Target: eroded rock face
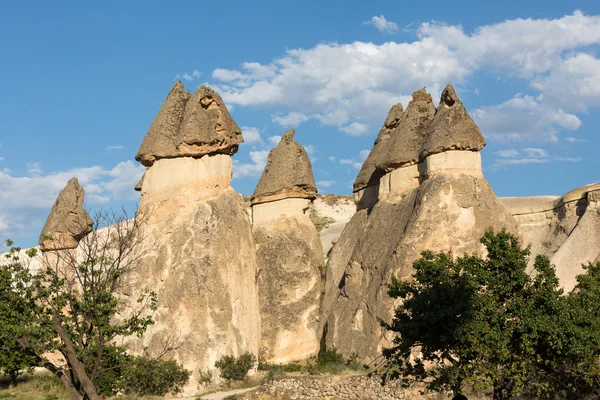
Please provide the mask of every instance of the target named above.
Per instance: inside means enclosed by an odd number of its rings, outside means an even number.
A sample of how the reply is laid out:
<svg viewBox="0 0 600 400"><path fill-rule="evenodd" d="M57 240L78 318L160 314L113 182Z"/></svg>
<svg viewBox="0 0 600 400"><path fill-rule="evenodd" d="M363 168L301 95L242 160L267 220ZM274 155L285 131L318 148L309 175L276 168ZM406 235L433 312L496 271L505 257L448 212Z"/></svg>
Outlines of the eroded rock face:
<svg viewBox="0 0 600 400"><path fill-rule="evenodd" d="M277 218L254 225L254 236L257 247L257 258L259 267L258 280L261 317L261 346L268 348L271 363L286 363L305 359L318 353L320 341L319 319L321 298L323 287L323 251L318 232L308 217L304 215L293 216L282 214Z"/></svg>
<svg viewBox="0 0 600 400"><path fill-rule="evenodd" d="M380 153L375 168L379 179L355 192L358 211L346 226L330 253L326 269L326 287L323 305L324 335L326 348L335 348L347 355L354 353L364 360L369 361L381 354L382 348L392 344L380 326L380 320L391 321L395 304L387 295L387 287L392 276L408 280L413 271L412 264L424 250L451 251L455 254L474 253L483 255L484 249L479 240L488 228L498 230L505 228L518 235L518 224L496 196L482 174L480 154L476 151L486 143L449 84L443 94L441 104L436 111L428 94L423 90L413 93L413 99L384 146L390 153ZM362 209L361 203L372 203L367 209Z"/></svg>
<svg viewBox="0 0 600 400"><path fill-rule="evenodd" d="M263 173L259 181L252 197L252 204L258 204L286 198L300 198L315 199L317 191L311 165L307 154L305 150L299 143L294 140L295 130L290 130L285 132L281 140L277 146L269 152L268 161Z"/></svg>
<svg viewBox="0 0 600 400"><path fill-rule="evenodd" d="M83 189L79 184L77 178L72 178L68 182L64 189L60 192L54 204L43 228L39 238L39 243L42 251L54 250L73 249L77 247L79 241L84 237L91 232L93 223L89 215L83 207L85 193Z"/></svg>
<svg viewBox="0 0 600 400"><path fill-rule="evenodd" d="M241 131L229 113L220 95L211 89L205 86L200 87L193 95L184 90L183 86L179 80L172 89L155 118L138 151L135 159L150 168L156 160L167 158L186 157L200 157L210 154L223 154L234 155L239 145L243 140Z"/></svg>
<svg viewBox="0 0 600 400"><path fill-rule="evenodd" d="M258 279L261 319L261 346L268 348L271 363L284 363L305 359L318 353L320 338L319 312L323 287L323 251L318 231L306 214L317 192L309 159L303 147L293 139L294 131L286 131L278 145L270 152L268 161L252 198L252 214L254 237L257 245Z"/></svg>
<svg viewBox="0 0 600 400"><path fill-rule="evenodd" d="M546 255L555 266L561 287L567 292L571 291L576 284L576 276L585 272L582 266L590 262L596 262L600 256L600 207L598 202L600 198L600 184L592 184L575 189L562 196L547 196L514 198L501 198L503 202L518 222L523 233L524 245L531 245L531 264L537 254Z"/></svg>
<svg viewBox="0 0 600 400"><path fill-rule="evenodd" d="M143 186L140 207L146 249L152 249L141 261L128 285L127 297L133 301L144 287L153 290L158 294L158 309L154 315L155 322L147 331L142 339L131 343L133 349L139 350L146 345L150 354L160 354L167 340L173 340L182 345L169 355L194 373L188 387L191 391L196 390L199 372L214 368L214 363L224 355L239 355L247 351L257 354L259 348L260 318L258 299L256 250L248 214L242 197L229 186L231 158L221 154L213 156L159 160L149 169ZM187 178L188 182L171 182L166 179L174 171ZM223 174L222 164L228 162L229 173Z"/></svg>

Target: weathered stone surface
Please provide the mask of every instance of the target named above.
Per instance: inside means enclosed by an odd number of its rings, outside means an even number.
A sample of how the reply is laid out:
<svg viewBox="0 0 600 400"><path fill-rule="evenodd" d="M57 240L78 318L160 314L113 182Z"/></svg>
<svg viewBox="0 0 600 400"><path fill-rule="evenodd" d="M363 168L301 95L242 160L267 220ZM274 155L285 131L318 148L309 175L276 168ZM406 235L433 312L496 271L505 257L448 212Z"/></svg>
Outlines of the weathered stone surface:
<svg viewBox="0 0 600 400"><path fill-rule="evenodd" d="M268 161L252 197L252 204L257 204L287 198L306 198L313 199L316 197L317 189L315 183L309 158L305 150L299 143L294 140L295 130L290 130L285 132L278 145L269 152Z"/></svg>
<svg viewBox="0 0 600 400"><path fill-rule="evenodd" d="M217 153L232 155L236 153L239 145L244 140L240 129L229 113L220 95L208 87L202 85L187 102L179 134L178 153L182 156L200 157L204 155Z"/></svg>
<svg viewBox="0 0 600 400"><path fill-rule="evenodd" d="M389 142L385 146L386 152L376 164L376 168L386 173L403 166L418 163L421 149L427 131L431 123L436 111L430 93L429 95L424 88L417 91L412 94L412 99L403 115L393 133Z"/></svg>
<svg viewBox="0 0 600 400"><path fill-rule="evenodd" d="M411 189L398 201L380 201L368 212L364 210L356 213L345 229L332 251L327 266L327 278L332 278L334 282L327 281L323 315L326 319L325 340L327 348L335 348L346 354L354 353L367 360L379 355L382 347L389 344L379 324L379 319L390 321L394 304L387 294L387 286L392 275L406 280L412 272L412 262L418 258L421 251L428 249L435 251L452 251L456 254L469 253L482 253L483 248L478 240L488 228L500 229L504 227L518 233L517 223L496 197L488 183L483 178L460 173L438 173L421 183L420 187Z"/></svg>
<svg viewBox="0 0 600 400"><path fill-rule="evenodd" d="M193 95L184 90L183 84L179 80L172 89L155 118L138 151L135 159L150 168L156 160L167 158L186 157L200 157L210 154L225 154L232 155L237 151L239 144L244 141L240 129L229 113L220 95L213 90L205 86L200 87Z"/></svg>
<svg viewBox="0 0 600 400"><path fill-rule="evenodd" d="M267 203L254 204L252 207L252 223L257 224L270 221L276 219L281 215L295 216L298 215L305 215L311 204L311 200L303 198L284 198L284 199L272 201Z"/></svg>
<svg viewBox="0 0 600 400"><path fill-rule="evenodd" d="M529 264L533 264L536 255L547 255L556 268L561 287L567 292L572 290L576 283L575 276L584 272L581 265L598 260L600 256L600 222L599 207L596 195L600 189L600 184L593 184L580 187L570 191L563 196L547 196L501 199L518 222L523 233L523 239L524 245L530 245L532 256Z"/></svg>
<svg viewBox="0 0 600 400"><path fill-rule="evenodd" d="M136 185L135 184L134 190L137 191L142 191L143 184L145 176L145 171L144 173Z"/></svg>
<svg viewBox="0 0 600 400"><path fill-rule="evenodd" d="M320 341L319 315L323 285L322 276L324 272L323 252L318 232L308 217L302 214L289 215L281 214L276 218L253 225L255 241L257 245L258 281L261 319L261 345L268 349L271 363L288 363L292 361L303 360L318 353Z"/></svg>
<svg viewBox="0 0 600 400"><path fill-rule="evenodd" d="M403 118L404 113L402 104L399 103L391 107L385 122L379 132L372 149L362 166L353 185L355 193L360 191L370 186L377 186L383 173L376 169L376 165L382 163L387 155L387 151L388 141L392 136Z"/></svg>
<svg viewBox="0 0 600 400"><path fill-rule="evenodd" d="M464 106L458 97L452 85L448 84L442 93L439 105L427 132L425 133L426 139L421 149L420 156L422 160L430 155L450 150L462 150L477 151L482 149L486 143L484 138L479 129L468 113Z"/></svg>
<svg viewBox="0 0 600 400"><path fill-rule="evenodd" d="M72 178L68 182L64 189L60 192L45 223L39 238L39 243L42 251L69 249L73 249L77 247L79 241L84 237L91 232L93 223L90 217L83 207L85 191L79 184L77 178Z"/></svg>
<svg viewBox="0 0 600 400"><path fill-rule="evenodd" d="M242 197L229 187L208 194L198 186L190 185L189 190L179 187L170 198L150 192L141 198L140 211L145 221L142 228L146 248L153 249L142 259L123 294L134 303L140 290L148 288L156 292L158 297L158 308L154 315L155 322L139 340L133 339L130 344L134 351L146 346L151 355L159 354L167 340L173 340L182 345L169 355L194 374L187 387L192 394L197 389L199 372L214 368L215 361L228 354L239 355L247 351L257 355L259 347L260 317L258 300L256 250L249 220Z"/></svg>
<svg viewBox="0 0 600 400"><path fill-rule="evenodd" d="M145 166L151 166L156 159L165 158L172 158L178 155L177 147L178 145L179 129L182 121L187 102L191 96L189 92L185 90L181 81L177 81L166 98L162 106L151 125L149 130L144 138L135 158Z"/></svg>

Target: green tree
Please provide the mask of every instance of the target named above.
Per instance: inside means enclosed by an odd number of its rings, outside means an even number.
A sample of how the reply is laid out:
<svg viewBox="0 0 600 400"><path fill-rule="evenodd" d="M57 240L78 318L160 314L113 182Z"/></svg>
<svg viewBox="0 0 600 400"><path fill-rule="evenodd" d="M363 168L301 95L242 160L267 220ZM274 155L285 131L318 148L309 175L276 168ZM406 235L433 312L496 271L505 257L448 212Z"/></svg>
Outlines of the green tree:
<svg viewBox="0 0 600 400"><path fill-rule="evenodd" d="M578 398L585 394L594 394L598 389L600 350L600 264L588 266L588 273L578 277L578 286L572 294L563 296L554 268L546 257L536 256L532 275L526 272L530 251L520 247L517 238L503 230L496 234L489 230L481 240L487 250L487 258L466 255L455 259L451 254L426 251L413 265L415 272L411 281L392 280L388 295L402 300L391 323L383 326L398 334L394 346L383 353L390 362L390 373L402 376L407 386L416 381L426 382L429 389L461 392L465 384L481 390L492 386L494 399L507 399L523 393L538 398L548 398L555 395Z"/></svg>
<svg viewBox="0 0 600 400"><path fill-rule="evenodd" d="M35 274L16 256L19 250L9 242L9 262L3 264L0 276L0 319L11 321L0 328L0 347L10 349L11 357L0 358L0 368L13 376L23 367L35 365L44 366L61 378L71 399L99 399L98 384L107 387L106 378L114 367L103 361L106 355L110 358L123 352L115 344L116 337L141 336L153 321L151 315L156 306L156 295L146 289L124 316L119 313L123 306L119 299L124 277L131 272L152 247L141 248L140 223L139 219L128 219L126 214L118 215L110 211L98 211L94 217L93 231L79 242L78 255L69 251L54 252L52 257L47 257L41 269ZM52 362L47 355L53 352L59 352L67 363ZM22 360L19 365L15 360Z"/></svg>

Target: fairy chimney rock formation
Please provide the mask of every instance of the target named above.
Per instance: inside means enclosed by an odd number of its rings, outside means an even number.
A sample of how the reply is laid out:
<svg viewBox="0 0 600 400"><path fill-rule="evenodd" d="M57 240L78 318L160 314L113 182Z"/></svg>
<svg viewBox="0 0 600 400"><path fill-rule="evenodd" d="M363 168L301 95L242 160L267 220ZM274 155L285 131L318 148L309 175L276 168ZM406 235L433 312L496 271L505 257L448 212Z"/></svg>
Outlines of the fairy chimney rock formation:
<svg viewBox="0 0 600 400"><path fill-rule="evenodd" d="M274 218L283 213L292 214L303 214L312 200L316 197L317 191L311 165L306 151L299 143L294 140L295 130L288 130L284 134L278 145L269 152L268 161L251 199L253 219L253 223Z"/></svg>
<svg viewBox="0 0 600 400"><path fill-rule="evenodd" d="M64 189L60 192L54 204L43 228L39 238L39 244L42 251L73 249L77 247L80 240L91 232L93 223L89 215L83 207L85 194L84 189L80 186L77 178L72 178L68 182Z"/></svg>
<svg viewBox="0 0 600 400"><path fill-rule="evenodd" d="M135 299L137 291L150 288L158 294L158 308L154 315L155 324L149 327L143 338L130 344L137 350L147 347L150 354L159 354L165 341L176 338L181 346L170 354L193 374L187 388L191 392L196 390L200 371L214 368L214 363L224 355L239 355L245 352L257 354L259 346L260 320L258 300L256 250L249 216L242 196L230 187L232 175L232 157L243 139L240 129L229 113L219 94L207 87L200 87L193 96L186 92L178 81L169 94L142 143L136 159L148 168L137 187L141 190L139 213L144 222L142 229L146 253L128 283L128 298Z"/></svg>
<svg viewBox="0 0 600 400"><path fill-rule="evenodd" d="M437 110L433 105L431 98L423 89L416 92L406 110L394 124L386 123L354 186L357 211L346 226L329 255L326 271L326 282L322 316L325 326L324 344L328 348L335 348L346 355L355 354L365 361L371 360L379 354L382 348L391 344L378 323L391 320L394 303L387 295L387 287L392 276L407 280L412 273L412 263L424 250L451 251L455 254L472 253L481 254L484 250L479 240L488 228L498 230L505 228L518 235L519 229L517 222L496 196L481 172L481 159L478 151L486 144L479 130L456 95L451 84L443 92Z"/></svg>
<svg viewBox="0 0 600 400"><path fill-rule="evenodd" d="M252 198L253 229L257 250L259 296L261 317L261 346L268 349L270 363L286 363L306 359L318 353L320 341L320 323L319 319L321 296L323 289L322 272L324 268L322 246L318 231L305 213L315 197L317 192L309 159L303 147L294 140L294 130L286 132L277 147L271 150L267 164Z"/></svg>

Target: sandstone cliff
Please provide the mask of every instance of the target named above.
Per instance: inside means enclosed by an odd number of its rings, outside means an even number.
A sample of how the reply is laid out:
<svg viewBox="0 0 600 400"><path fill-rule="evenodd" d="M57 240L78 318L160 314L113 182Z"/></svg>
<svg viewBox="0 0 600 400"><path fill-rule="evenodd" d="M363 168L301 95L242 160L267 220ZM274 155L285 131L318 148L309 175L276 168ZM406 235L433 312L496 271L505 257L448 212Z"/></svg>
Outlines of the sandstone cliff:
<svg viewBox="0 0 600 400"><path fill-rule="evenodd" d="M562 196L548 196L509 198L501 199L520 225L525 245L531 245L532 255L542 254L547 255L555 266L561 285L567 292L572 290L576 283L575 276L585 272L582 266L590 262L600 261L600 184L591 184L573 190Z"/></svg>
<svg viewBox="0 0 600 400"><path fill-rule="evenodd" d="M170 355L193 373L188 388L195 390L200 370L213 369L215 362L225 354L238 355L247 351L257 354L259 345L260 319L258 299L256 252L250 221L242 196L231 189L232 163L231 156L243 140L240 131L218 94L207 87L200 87L193 96L186 92L179 81L173 88L146 135L136 158L149 167L138 185L141 192L139 214L143 221L142 232L149 253L142 259L136 273L128 283L127 295L134 300L138 291L148 287L158 294L158 309L154 316L155 324L150 327L142 339L132 344L137 350L146 345L151 355L160 352L165 342L175 340L181 345Z"/></svg>
<svg viewBox="0 0 600 400"><path fill-rule="evenodd" d="M258 280L261 320L261 345L269 349L269 362L282 363L305 359L318 353L320 340L319 317L322 290L323 252L318 232L306 213L317 192L309 159L303 147L293 139L295 131L286 132L277 146L269 152L268 162L251 200L254 237L257 244Z"/></svg>
<svg viewBox="0 0 600 400"><path fill-rule="evenodd" d="M327 348L336 348L346 354L354 353L366 360L376 357L387 343L379 323L380 319L389 320L394 306L387 294L387 286L392 275L407 279L412 272L412 262L425 250L480 253L484 250L478 240L488 228L500 229L505 227L514 232L518 231L517 223L496 196L482 174L479 150L486 142L455 93L450 84L442 94L438 108L434 109L429 96L423 90L413 93L413 99L390 133L386 148L390 153L379 154L372 176L380 175L369 202L364 202L364 183L355 184L357 212L346 226L331 252L327 265L323 318L326 322L324 336Z"/></svg>

